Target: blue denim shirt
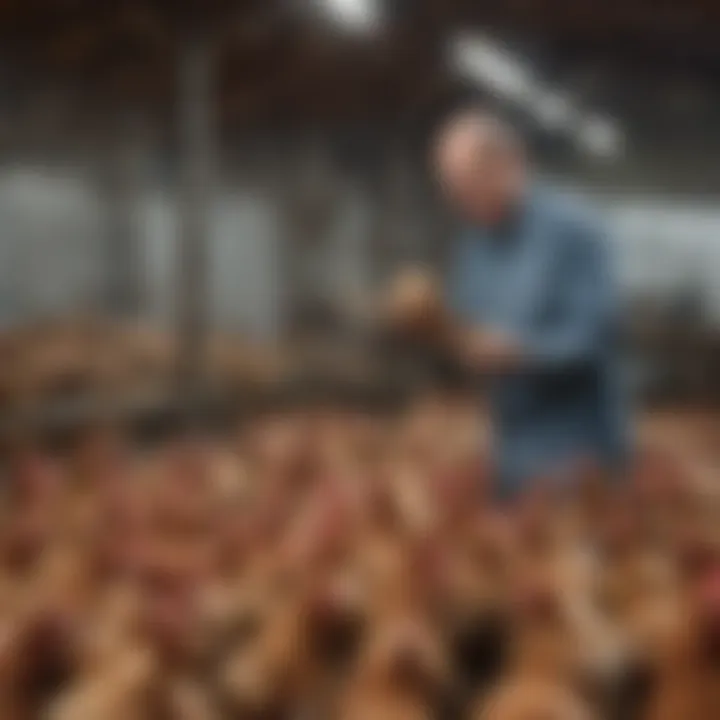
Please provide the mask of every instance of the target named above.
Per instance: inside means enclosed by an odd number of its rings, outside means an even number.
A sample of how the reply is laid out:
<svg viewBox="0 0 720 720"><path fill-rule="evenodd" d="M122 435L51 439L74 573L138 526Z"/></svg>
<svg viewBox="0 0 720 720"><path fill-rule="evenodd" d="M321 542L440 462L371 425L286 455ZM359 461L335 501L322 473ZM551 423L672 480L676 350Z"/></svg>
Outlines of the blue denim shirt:
<svg viewBox="0 0 720 720"><path fill-rule="evenodd" d="M609 467L621 463L626 451L626 423L618 353L618 317L609 246L597 221L574 201L536 189L529 193L521 208L503 228L468 228L453 249L449 287L451 302L459 316L467 323L500 330L519 342L525 356L520 370L489 378L488 389L496 436L497 467L503 489L512 492L528 479L551 475L586 457Z"/></svg>

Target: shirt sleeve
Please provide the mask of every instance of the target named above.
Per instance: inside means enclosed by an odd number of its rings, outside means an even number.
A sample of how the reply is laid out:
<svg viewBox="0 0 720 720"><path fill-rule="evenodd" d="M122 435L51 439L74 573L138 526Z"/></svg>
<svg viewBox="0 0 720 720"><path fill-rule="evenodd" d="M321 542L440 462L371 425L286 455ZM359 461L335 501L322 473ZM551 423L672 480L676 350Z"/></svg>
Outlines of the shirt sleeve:
<svg viewBox="0 0 720 720"><path fill-rule="evenodd" d="M552 318L533 329L525 340L530 362L539 369L562 370L591 361L611 338L614 331L614 307L615 291L610 259L610 249L601 231L588 224L568 231L560 248L555 281L556 305Z"/></svg>

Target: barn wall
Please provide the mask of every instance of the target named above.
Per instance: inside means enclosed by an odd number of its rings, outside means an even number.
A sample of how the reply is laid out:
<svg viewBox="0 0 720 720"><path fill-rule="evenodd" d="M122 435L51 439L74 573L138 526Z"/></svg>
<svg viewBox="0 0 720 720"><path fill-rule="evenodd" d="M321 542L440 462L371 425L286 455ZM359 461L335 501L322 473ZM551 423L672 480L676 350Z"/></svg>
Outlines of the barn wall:
<svg viewBox="0 0 720 720"><path fill-rule="evenodd" d="M18 166L0 171L0 320L6 324L34 317L97 310L107 269L101 240L106 229L102 201L90 176L77 169L42 169ZM280 262L283 243L293 232L286 226L276 190L266 184L255 188L245 183L220 190L211 212L211 311L215 325L267 335L276 331L282 316ZM700 286L708 296L711 309L720 324L720 212L707 205L672 204L655 197L625 198L601 198L612 210L621 272L627 292L648 291L670 294L689 282ZM370 288L370 261L366 240L373 229L371 206L360 185L344 182L325 242L318 252L316 283L324 286L325 294L351 302ZM177 211L172 193L155 188L142 191L137 225L143 261L143 314L170 324L174 298L173 264ZM406 205L407 228L417 224L417 213Z"/></svg>

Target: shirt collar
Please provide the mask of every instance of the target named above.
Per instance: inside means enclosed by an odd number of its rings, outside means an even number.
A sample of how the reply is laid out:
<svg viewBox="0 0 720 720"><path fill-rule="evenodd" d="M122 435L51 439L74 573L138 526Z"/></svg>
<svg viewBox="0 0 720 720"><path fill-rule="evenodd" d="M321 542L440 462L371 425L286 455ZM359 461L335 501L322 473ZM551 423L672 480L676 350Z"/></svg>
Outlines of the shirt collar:
<svg viewBox="0 0 720 720"><path fill-rule="evenodd" d="M492 225L479 225L477 228L483 236L493 241L504 244L517 240L521 234L521 230L526 220L529 211L534 201L534 191L528 188L500 221Z"/></svg>

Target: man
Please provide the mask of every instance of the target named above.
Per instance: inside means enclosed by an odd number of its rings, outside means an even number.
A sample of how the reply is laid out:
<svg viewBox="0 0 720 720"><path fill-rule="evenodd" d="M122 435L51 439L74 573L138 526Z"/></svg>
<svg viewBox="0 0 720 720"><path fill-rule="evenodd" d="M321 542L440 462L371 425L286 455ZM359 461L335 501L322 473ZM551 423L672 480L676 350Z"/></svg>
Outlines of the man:
<svg viewBox="0 0 720 720"><path fill-rule="evenodd" d="M466 230L453 248L448 290L454 322L442 332L445 341L463 360L488 377L488 391L496 444L499 491L507 497L535 478L561 477L580 463L590 462L612 472L619 469L625 453L625 429L617 363L617 315L612 275L602 234L594 220L573 202L550 194L531 180L520 138L496 117L471 110L455 117L441 131L433 154L442 190L465 222ZM433 316L427 305L422 310L424 317Z"/></svg>

